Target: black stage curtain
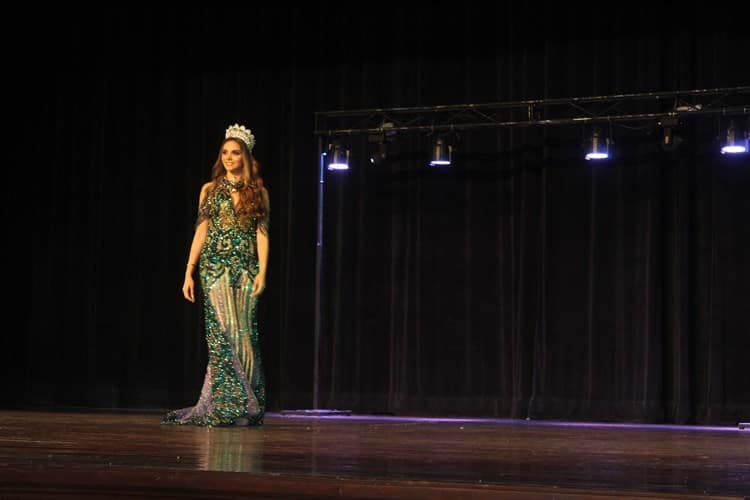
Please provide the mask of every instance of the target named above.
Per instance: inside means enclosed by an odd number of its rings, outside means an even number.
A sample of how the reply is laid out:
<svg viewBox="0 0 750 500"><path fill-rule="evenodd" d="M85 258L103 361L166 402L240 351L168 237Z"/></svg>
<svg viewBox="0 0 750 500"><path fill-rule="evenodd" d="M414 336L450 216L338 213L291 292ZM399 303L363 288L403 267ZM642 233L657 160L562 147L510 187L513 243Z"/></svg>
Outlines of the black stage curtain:
<svg viewBox="0 0 750 500"><path fill-rule="evenodd" d="M19 52L7 57L11 90L5 100L19 138L10 148L13 172L5 181L9 296L2 359L3 405L162 409L190 405L197 399L206 364L200 307L183 301L180 290L201 186L208 178L225 126L238 121L254 129L256 152L272 197L271 258L260 323L271 410L311 408L316 389L320 407L382 413L712 423L750 418L750 341L747 310L750 299L750 170L747 160L722 158L715 150L722 120L689 120L680 130L684 143L674 152L661 151L659 127L613 127L616 157L597 167L579 159L585 130L574 127L489 130L461 134L456 166L438 172L422 166L430 137L413 135L393 144L388 161L377 167L365 166L366 140L352 136L353 168L343 176L326 175L321 337L315 361L314 317L318 168L313 112L334 109L476 103L749 85L748 40L737 15L719 24L724 12L705 12L695 3L682 3L679 12L660 7L612 6L608 12L505 2L489 10L445 4L361 13L339 7L98 11L96 24L67 12L37 12L34 32L45 49L32 55Z"/></svg>

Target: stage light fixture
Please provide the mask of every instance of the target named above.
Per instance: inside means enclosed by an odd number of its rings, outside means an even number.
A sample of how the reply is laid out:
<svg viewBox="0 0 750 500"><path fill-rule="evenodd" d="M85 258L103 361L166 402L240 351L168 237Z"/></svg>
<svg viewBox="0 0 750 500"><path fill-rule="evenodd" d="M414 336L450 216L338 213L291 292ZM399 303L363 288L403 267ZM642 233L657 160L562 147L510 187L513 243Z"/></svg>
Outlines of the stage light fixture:
<svg viewBox="0 0 750 500"><path fill-rule="evenodd" d="M380 130L376 133L372 133L368 135L369 151L370 151L369 160L372 165L380 165L386 161L388 154L388 144L394 141L396 134L396 132L392 130L394 126L394 122L383 122L380 127Z"/></svg>
<svg viewBox="0 0 750 500"><path fill-rule="evenodd" d="M446 139L441 137L436 139L433 144L432 149L431 160L429 164L431 166L451 166L453 148L452 145L447 142Z"/></svg>
<svg viewBox="0 0 750 500"><path fill-rule="evenodd" d="M328 164L328 170L334 171L349 170L349 159L350 151L341 144L339 143L335 143L329 146L330 156L330 160Z"/></svg>
<svg viewBox="0 0 750 500"><path fill-rule="evenodd" d="M726 131L725 140L721 148L721 154L743 154L748 152L748 135L747 131L743 132L736 127L734 120L731 119Z"/></svg>
<svg viewBox="0 0 750 500"><path fill-rule="evenodd" d="M592 132L592 136L590 141L589 148L585 156L585 160L601 160L609 158L609 147L610 141L608 137L603 137L602 132L596 127Z"/></svg>
<svg viewBox="0 0 750 500"><path fill-rule="evenodd" d="M678 133L677 131L680 124L678 119L673 117L662 119L659 123L662 128L662 135L661 146L664 151L668 152L676 150L683 141L682 137Z"/></svg>
<svg viewBox="0 0 750 500"><path fill-rule="evenodd" d="M370 164L375 165L380 165L386 161L387 155L387 148L385 142L376 142L372 147L369 157Z"/></svg>

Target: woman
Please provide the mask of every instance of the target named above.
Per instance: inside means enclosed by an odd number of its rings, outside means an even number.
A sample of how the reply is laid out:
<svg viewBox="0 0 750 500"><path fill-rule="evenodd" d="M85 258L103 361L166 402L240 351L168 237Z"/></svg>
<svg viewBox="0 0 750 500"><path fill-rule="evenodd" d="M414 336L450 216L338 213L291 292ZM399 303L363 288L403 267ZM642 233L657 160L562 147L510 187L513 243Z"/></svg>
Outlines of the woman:
<svg viewBox="0 0 750 500"><path fill-rule="evenodd" d="M217 426L230 425L262 425L266 403L264 379L261 361L256 311L258 298L265 288L269 243L268 233L270 208L268 193L259 174L259 164L252 155L256 139L249 129L236 124L227 128L219 155L213 167L211 180L201 188L196 226L182 288L185 299L195 302L194 270L198 268L203 298L206 337L208 346L208 365L200 397L195 406L172 411L166 414L163 423Z"/></svg>

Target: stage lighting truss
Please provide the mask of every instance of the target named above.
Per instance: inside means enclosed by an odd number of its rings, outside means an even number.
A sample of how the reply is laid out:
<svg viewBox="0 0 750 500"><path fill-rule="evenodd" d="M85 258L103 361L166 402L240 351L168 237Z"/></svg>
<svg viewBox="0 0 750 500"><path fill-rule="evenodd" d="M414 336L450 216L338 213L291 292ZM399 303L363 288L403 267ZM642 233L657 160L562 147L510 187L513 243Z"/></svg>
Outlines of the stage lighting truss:
<svg viewBox="0 0 750 500"><path fill-rule="evenodd" d="M327 137L348 136L362 134L374 135L385 134L423 133L436 134L473 129L579 125L612 124L631 122L662 124L709 116L750 116L750 86L736 87L569 98L542 99L491 103L324 111L315 113L315 135ZM676 128L670 124L669 132L673 134Z"/></svg>

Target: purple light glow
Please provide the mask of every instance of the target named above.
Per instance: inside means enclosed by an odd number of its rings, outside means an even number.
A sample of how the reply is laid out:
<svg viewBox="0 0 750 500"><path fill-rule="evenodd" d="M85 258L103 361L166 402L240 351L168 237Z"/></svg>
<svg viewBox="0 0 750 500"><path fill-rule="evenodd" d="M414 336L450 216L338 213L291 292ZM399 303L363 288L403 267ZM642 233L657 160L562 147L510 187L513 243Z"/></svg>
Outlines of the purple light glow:
<svg viewBox="0 0 750 500"><path fill-rule="evenodd" d="M270 412L266 415L282 418L298 418L328 420L347 420L389 422L398 422L456 424L488 424L517 426L522 425L558 427L601 428L624 429L691 431L725 431L742 432L737 427L693 425L658 424L597 422L574 421L535 420L476 418L420 417L373 415L310 415L300 414L286 415Z"/></svg>

